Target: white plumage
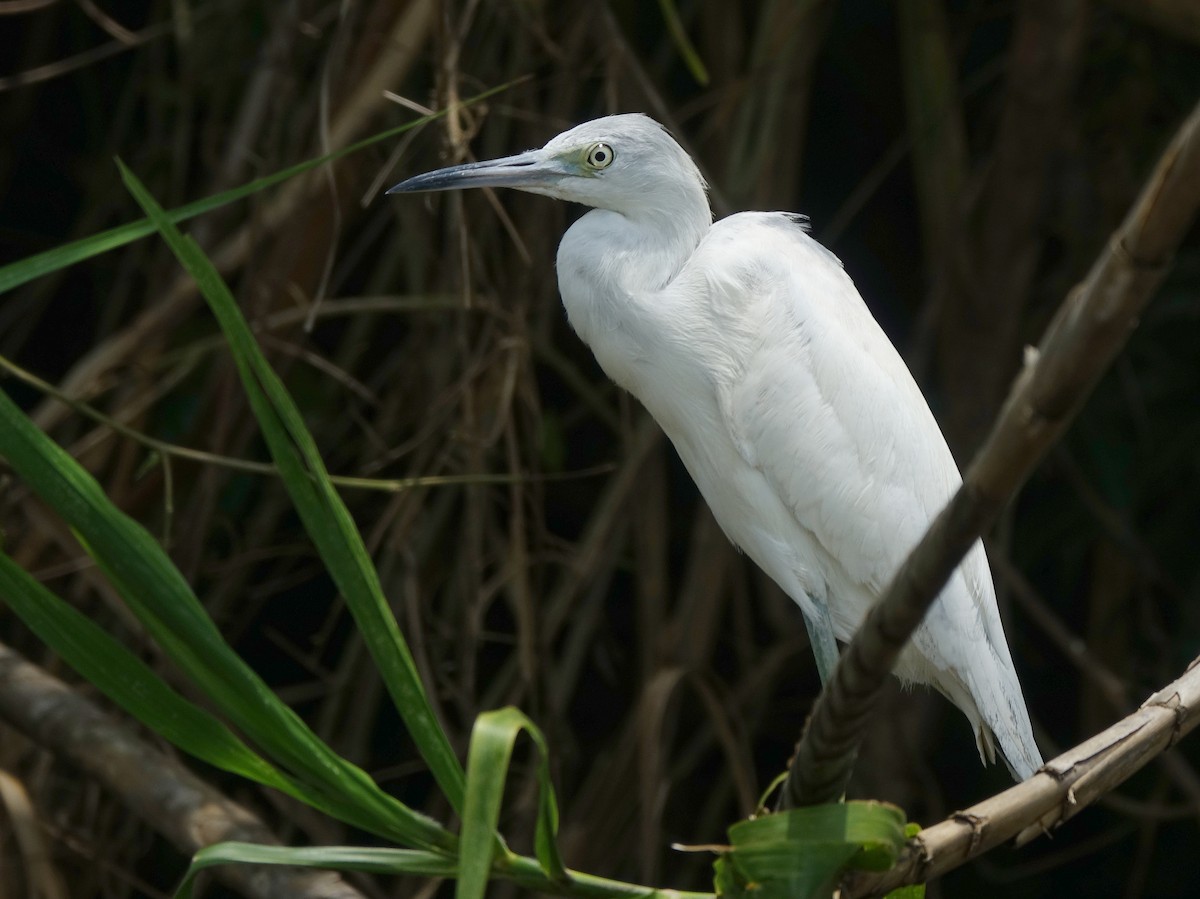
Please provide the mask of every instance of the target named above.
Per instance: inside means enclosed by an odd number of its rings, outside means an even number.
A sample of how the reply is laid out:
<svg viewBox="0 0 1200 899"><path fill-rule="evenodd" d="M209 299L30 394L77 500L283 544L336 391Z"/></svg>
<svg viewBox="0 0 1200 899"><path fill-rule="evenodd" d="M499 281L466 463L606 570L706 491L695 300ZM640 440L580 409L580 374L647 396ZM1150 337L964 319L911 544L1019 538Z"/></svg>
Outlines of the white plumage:
<svg viewBox="0 0 1200 899"><path fill-rule="evenodd" d="M704 181L692 160L658 123L642 115L618 115L590 121L554 138L541 150L416 176L391 190L412 191L477 186L510 186L595 207L567 231L558 251L558 279L568 319L610 377L639 398L667 434L725 532L814 619L827 606L837 638L848 640L926 528L962 481L936 422L909 371L869 311L838 260L806 233L799 217L783 213L740 213L713 224ZM967 714L982 758L991 761L997 743L1014 776L1024 780L1042 764L1004 635L984 550L977 542L903 652L896 674L904 681L932 684Z"/></svg>

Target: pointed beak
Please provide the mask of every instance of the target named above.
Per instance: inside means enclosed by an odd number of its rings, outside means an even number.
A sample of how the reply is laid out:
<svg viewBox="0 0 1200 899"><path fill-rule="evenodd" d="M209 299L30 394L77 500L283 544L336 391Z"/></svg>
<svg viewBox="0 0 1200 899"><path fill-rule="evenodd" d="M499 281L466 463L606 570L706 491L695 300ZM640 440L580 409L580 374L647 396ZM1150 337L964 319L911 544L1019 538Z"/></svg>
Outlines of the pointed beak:
<svg viewBox="0 0 1200 899"><path fill-rule="evenodd" d="M555 185L570 173L561 160L539 149L499 159L453 166L412 177L390 188L386 193L427 192L480 187L504 187L539 192Z"/></svg>

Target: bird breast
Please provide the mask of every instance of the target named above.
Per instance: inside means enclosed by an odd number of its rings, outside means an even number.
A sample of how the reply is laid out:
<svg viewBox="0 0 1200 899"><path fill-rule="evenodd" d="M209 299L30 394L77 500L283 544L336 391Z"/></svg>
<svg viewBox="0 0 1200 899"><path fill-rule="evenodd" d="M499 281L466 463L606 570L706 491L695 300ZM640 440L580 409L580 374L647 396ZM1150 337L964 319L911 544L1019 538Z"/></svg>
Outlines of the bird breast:
<svg viewBox="0 0 1200 899"><path fill-rule="evenodd" d="M693 253L702 236L695 227L669 227L660 222L632 220L621 214L605 210L593 210L574 223L560 243L557 260L559 288L569 323L593 352L608 377L646 403L654 382L666 375L672 383L685 376L684 371L662 371L687 367L696 375L695 359L679 351L678 338L691 327L689 303L673 302L669 287ZM686 404L690 392L672 391L676 399ZM670 410L650 408L655 417Z"/></svg>

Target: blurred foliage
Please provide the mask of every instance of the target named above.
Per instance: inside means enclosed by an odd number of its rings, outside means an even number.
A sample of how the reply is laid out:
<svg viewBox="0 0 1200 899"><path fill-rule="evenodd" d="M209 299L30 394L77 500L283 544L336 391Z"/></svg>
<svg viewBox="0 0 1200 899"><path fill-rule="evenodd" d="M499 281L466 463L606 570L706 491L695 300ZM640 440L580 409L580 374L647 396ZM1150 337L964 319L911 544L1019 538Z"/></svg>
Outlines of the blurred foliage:
<svg viewBox="0 0 1200 899"><path fill-rule="evenodd" d="M561 316L552 269L556 243L577 209L516 193L382 200L381 188L417 170L534 147L577 120L640 109L667 123L703 167L718 215L749 207L806 212L910 363L964 462L1029 343L1105 242L1177 122L1200 95L1200 51L1180 29L1130 18L1130 3L928 1L905 23L880 0L633 3L435 0L354 3L115 2L0 4L0 266L139 217L111 161L118 154L168 209L205 197L413 119L412 105L441 108L517 77L525 80L480 105L194 220L187 228L222 271L305 417L331 473L378 479L467 477L468 482L394 490L342 489L460 759L477 713L511 703L537 721L551 749L565 862L598 874L707 889L712 859L670 851L670 843L715 843L784 765L818 685L797 610L726 544L672 453L633 402L607 383ZM1073 745L1118 717L1026 607L1050 608L1126 686L1131 704L1175 676L1200 647L1200 575L1193 546L1200 516L1199 253L1194 239L1183 249L1159 298L1063 445L1017 499L990 552L1021 571L1029 590L997 574L1011 645L1044 750ZM163 457L8 376L3 387L97 478L109 496L157 535L231 642L323 738L412 807L449 819L279 481L225 465ZM143 240L0 296L0 353L137 432L228 459L265 460L265 448L211 316L160 241ZM930 895L1191 895L1198 797L1154 765L1049 841L995 853L931 887ZM134 896L170 890L184 862L162 839L130 820L117 801L5 728L0 766L25 780L74 896ZM852 795L897 801L915 820L932 821L1006 785L1004 772L979 768L969 729L941 698L895 692L865 749ZM2 480L4 550L62 597L136 647L145 639L65 529L15 479ZM355 833L315 825L287 803L216 775L212 779L267 816L287 842L349 842ZM937 94L962 141L961 153L915 129L920 100ZM536 779L514 776L504 832L534 834ZM0 638L53 669L58 664L7 614ZM663 16L672 8L710 79L700 86ZM412 881L381 879L367 885L373 895L410 895ZM0 821L0 869L17 869L12 832ZM951 65L916 68L924 46L939 47ZM951 179L929 177L948 163L963 166Z"/></svg>

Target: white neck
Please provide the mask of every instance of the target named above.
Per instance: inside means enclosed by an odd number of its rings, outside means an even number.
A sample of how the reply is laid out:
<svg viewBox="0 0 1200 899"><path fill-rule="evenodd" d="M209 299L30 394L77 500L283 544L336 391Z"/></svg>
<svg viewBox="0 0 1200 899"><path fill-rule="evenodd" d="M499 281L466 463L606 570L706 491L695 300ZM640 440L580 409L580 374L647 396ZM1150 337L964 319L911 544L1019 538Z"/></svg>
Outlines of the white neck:
<svg viewBox="0 0 1200 899"><path fill-rule="evenodd" d="M689 216L667 218L649 212L636 219L608 210L592 210L571 226L560 244L557 262L559 286L567 316L573 328L591 348L607 374L621 386L637 394L636 379L637 361L652 351L655 296L676 277L712 223L706 199L702 198L702 208L693 207Z"/></svg>

